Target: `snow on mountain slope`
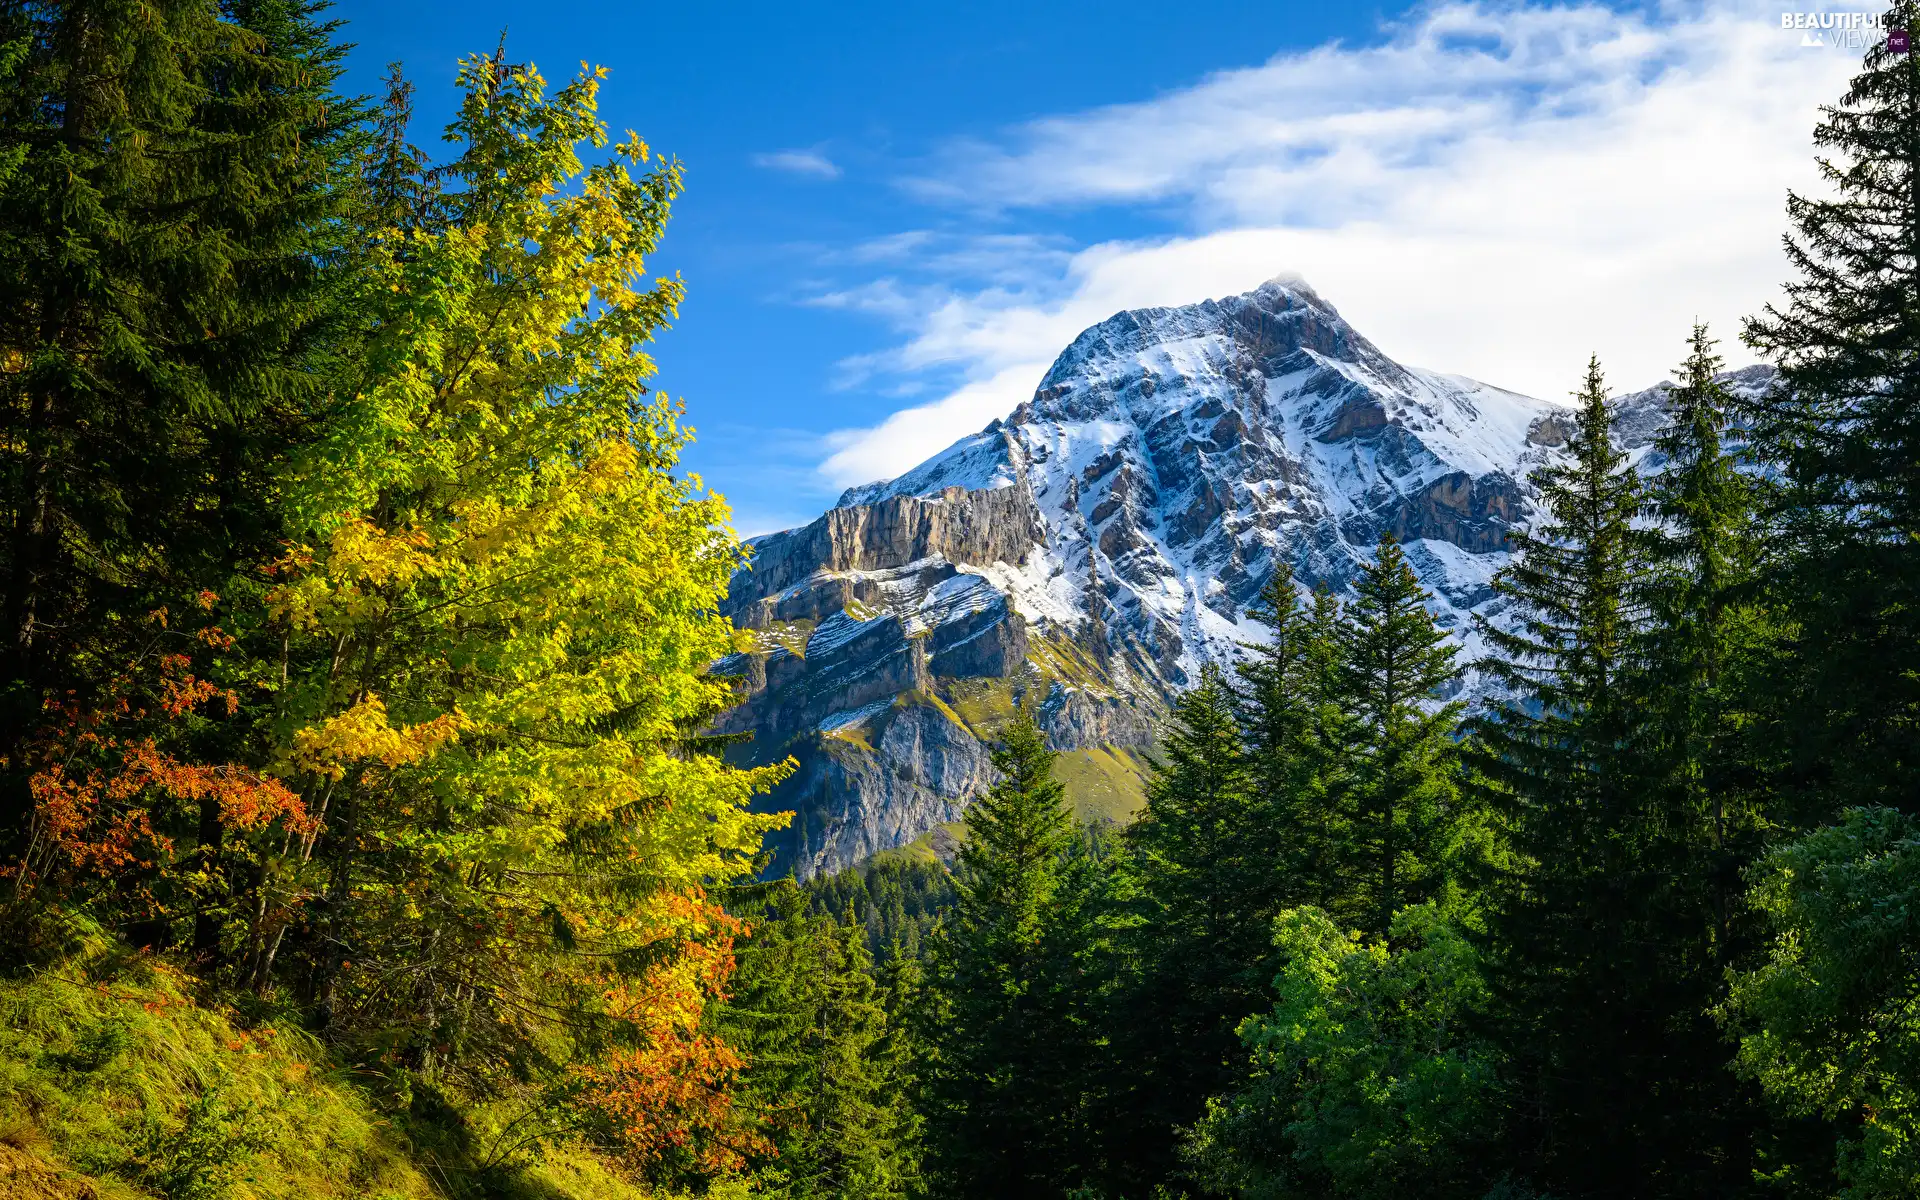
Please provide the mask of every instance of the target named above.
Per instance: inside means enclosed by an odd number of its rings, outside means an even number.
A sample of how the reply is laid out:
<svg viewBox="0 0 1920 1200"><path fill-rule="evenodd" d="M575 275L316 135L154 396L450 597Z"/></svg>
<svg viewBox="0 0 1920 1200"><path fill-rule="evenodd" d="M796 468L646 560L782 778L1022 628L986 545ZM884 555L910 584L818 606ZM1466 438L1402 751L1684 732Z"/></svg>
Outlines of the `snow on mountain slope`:
<svg viewBox="0 0 1920 1200"><path fill-rule="evenodd" d="M895 480L848 490L841 506L868 505L893 497L934 497L947 488L1029 488L1050 536L1022 571L1001 571L996 579L1027 621L1085 622L1090 563L1109 608L1108 631L1141 683L1162 690L1188 683L1202 662L1230 657L1236 644L1259 635L1244 613L1277 562L1290 562L1304 581L1344 587L1386 529L1411 544L1428 582L1455 611L1440 614L1465 632L1464 610L1480 599L1491 571L1475 557L1496 552L1522 501L1516 468L1543 446L1535 433L1541 422L1566 409L1460 377L1401 367L1385 357L1300 280L1274 280L1249 295L1187 307L1121 313L1082 334L1057 360L1028 405Z"/></svg>
<svg viewBox="0 0 1920 1200"><path fill-rule="evenodd" d="M1282 562L1305 584L1345 591L1385 531L1396 537L1433 597L1435 616L1477 656L1472 614L1490 610L1492 576L1506 560L1505 531L1531 517L1529 475L1571 432L1570 403L1533 399L1458 376L1403 366L1387 358L1301 280L1282 277L1244 295L1182 307L1121 312L1082 333L1057 359L1028 403L898 478L852 488L816 523L757 540L755 566L735 579L728 607L742 626L758 631L761 649L722 666L742 676L748 703L728 716L726 729L756 731L761 758L794 751L803 768L775 801L801 814L783 850L803 874L844 865L955 819L990 770L981 743L1015 703L1037 702L1053 744L1069 753L1146 742L1167 700L1209 662L1225 663L1264 632L1247 609ZM1667 384L1621 399L1623 442L1653 468L1648 444L1664 418ZM1756 367L1729 377L1735 387L1765 387L1771 374Z"/></svg>

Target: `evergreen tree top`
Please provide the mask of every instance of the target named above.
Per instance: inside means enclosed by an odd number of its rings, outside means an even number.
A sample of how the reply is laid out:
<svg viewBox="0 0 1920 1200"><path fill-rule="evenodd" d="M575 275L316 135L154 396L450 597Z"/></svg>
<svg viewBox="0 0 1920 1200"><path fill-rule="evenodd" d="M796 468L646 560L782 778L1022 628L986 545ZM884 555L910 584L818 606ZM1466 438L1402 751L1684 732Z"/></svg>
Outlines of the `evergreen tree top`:
<svg viewBox="0 0 1920 1200"><path fill-rule="evenodd" d="M1382 532L1374 561L1361 574L1340 635L1344 654L1342 673L1346 687L1365 719L1385 723L1398 719L1411 701L1434 699L1460 675L1454 660L1459 649L1436 624L1426 606L1429 596L1391 533Z"/></svg>
<svg viewBox="0 0 1920 1200"><path fill-rule="evenodd" d="M956 919L964 926L997 926L1018 939L1032 936L1056 881L1056 863L1072 842L1072 823L1064 802L1064 787L1051 776L1055 755L1029 713L1022 711L1007 726L992 759L1003 778L967 810L968 836L958 855Z"/></svg>
<svg viewBox="0 0 1920 1200"><path fill-rule="evenodd" d="M1633 521L1641 505L1641 483L1611 435L1613 413L1598 356L1591 358L1580 390L1573 394L1579 406L1574 428L1563 454L1534 473L1544 519L1535 531L1509 530L1508 541L1516 553L1513 561L1494 578L1494 590L1513 602L1519 618L1510 628L1478 616L1476 620L1493 653L1479 665L1494 677L1547 710L1581 710L1609 704L1639 614L1632 568L1637 549Z"/></svg>
<svg viewBox="0 0 1920 1200"><path fill-rule="evenodd" d="M1786 285L1785 307L1771 305L1744 326L1746 343L1779 363L1783 386L1750 404L1756 442L1802 492L1796 502L1804 519L1827 515L1901 540L1920 525L1920 494L1911 465L1920 459L1920 271L1920 83L1920 54L1894 52L1884 40L1868 50L1862 70L1838 104L1824 107L1814 142L1830 154L1816 160L1830 196L1789 195L1786 252L1796 277ZM1887 13L1887 26L1920 31L1920 3L1900 0Z"/></svg>

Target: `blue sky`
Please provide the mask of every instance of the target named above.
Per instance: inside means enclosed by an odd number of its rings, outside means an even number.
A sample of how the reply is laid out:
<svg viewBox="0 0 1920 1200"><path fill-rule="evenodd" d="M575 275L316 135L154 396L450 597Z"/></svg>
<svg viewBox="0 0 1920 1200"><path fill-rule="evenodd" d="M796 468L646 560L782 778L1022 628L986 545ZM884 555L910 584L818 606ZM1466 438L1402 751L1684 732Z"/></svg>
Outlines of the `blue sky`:
<svg viewBox="0 0 1920 1200"><path fill-rule="evenodd" d="M1777 245L1784 188L1807 187L1813 107L1836 96L1858 55L1780 30L1781 3L1677 3L1630 9L1497 3L1402 6L1266 3L634 4L342 0L357 89L373 92L385 63L400 59L419 90L417 140L430 145L450 110L454 61L507 35L510 55L561 79L583 59L609 68L602 114L685 163L688 182L657 269L680 272L690 291L679 322L656 346L662 388L685 399L699 436L686 461L731 501L744 534L810 520L848 484L898 472L1018 402L1077 330L1117 309L1244 291L1279 272L1300 272L1391 355L1539 395L1560 395L1595 349L1626 388L1655 382L1696 314L1729 335L1783 275Z"/></svg>

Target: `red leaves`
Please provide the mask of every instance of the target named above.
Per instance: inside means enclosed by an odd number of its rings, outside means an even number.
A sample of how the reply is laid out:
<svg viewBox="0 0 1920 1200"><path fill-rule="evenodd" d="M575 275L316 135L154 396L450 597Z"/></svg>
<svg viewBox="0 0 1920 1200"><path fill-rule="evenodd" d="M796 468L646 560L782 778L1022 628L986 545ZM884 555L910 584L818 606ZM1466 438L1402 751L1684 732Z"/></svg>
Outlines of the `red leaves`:
<svg viewBox="0 0 1920 1200"><path fill-rule="evenodd" d="M196 677L191 671L191 660L185 655L175 654L163 657L160 662L160 701L163 712L170 718L183 717L216 698L224 701L228 716L238 711L238 694L230 689L222 689L208 681Z"/></svg>
<svg viewBox="0 0 1920 1200"><path fill-rule="evenodd" d="M106 877L129 867L148 867L152 862L142 854L164 855L171 850L171 841L153 830L150 812L145 808L113 807L94 772L79 780L68 775L62 765L55 762L32 776L30 784L34 805L34 846L30 866L66 867L81 873Z"/></svg>

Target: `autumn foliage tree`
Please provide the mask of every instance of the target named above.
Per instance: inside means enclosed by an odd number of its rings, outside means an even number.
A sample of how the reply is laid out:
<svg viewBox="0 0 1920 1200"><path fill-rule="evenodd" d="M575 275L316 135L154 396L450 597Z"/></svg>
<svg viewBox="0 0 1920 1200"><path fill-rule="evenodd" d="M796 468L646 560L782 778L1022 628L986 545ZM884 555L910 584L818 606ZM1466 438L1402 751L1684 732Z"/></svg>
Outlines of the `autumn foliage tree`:
<svg viewBox="0 0 1920 1200"><path fill-rule="evenodd" d="M724 1090L731 1052L699 1032L701 1007L725 982L733 926L704 890L749 872L763 832L782 820L745 811L782 769L739 770L691 747L685 735L731 698L704 667L731 648L731 625L715 611L740 554L720 502L672 471L685 435L674 403L651 395L645 341L674 313L681 285L643 275L680 182L674 163L647 169L649 149L634 136L611 146L595 113L596 71L550 94L538 72L494 55L463 62L463 101L449 134L463 152L428 181L435 195L423 218L373 232L365 295L376 324L365 374L285 482L298 539L275 564L266 620L289 648L277 701L288 736L275 768L325 825L276 875L293 959L282 971L327 1037L388 1068L491 1085L547 1068L640 1164L700 1143L708 1167L726 1167ZM602 163L583 166L584 148L611 149Z"/></svg>

